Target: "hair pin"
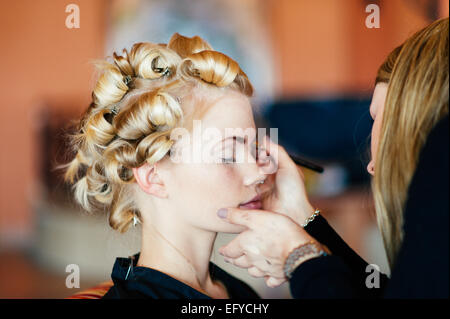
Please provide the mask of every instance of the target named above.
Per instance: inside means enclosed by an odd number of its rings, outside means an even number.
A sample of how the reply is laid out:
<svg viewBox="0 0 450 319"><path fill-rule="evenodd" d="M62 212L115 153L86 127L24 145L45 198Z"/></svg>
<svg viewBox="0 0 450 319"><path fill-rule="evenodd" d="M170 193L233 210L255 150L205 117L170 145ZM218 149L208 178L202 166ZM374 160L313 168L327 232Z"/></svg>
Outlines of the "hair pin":
<svg viewBox="0 0 450 319"><path fill-rule="evenodd" d="M127 76L124 76L123 80L126 85L128 86L128 85L132 80L131 76L129 75L125 75Z"/></svg>
<svg viewBox="0 0 450 319"><path fill-rule="evenodd" d="M119 114L118 113L117 106L116 104L111 110L111 112L115 115Z"/></svg>
<svg viewBox="0 0 450 319"><path fill-rule="evenodd" d="M170 70L169 67L166 67L163 73L163 76L169 75L170 74Z"/></svg>

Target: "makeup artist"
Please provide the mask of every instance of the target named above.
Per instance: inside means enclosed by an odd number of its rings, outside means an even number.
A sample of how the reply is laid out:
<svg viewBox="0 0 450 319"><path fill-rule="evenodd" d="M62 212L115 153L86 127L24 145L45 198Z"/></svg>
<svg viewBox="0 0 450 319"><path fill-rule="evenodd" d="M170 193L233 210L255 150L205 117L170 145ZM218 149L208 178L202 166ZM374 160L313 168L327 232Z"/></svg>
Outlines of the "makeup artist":
<svg viewBox="0 0 450 319"><path fill-rule="evenodd" d="M381 231L391 270L390 278L373 269L345 243L320 214L309 202L304 188L302 175L282 147L269 142L267 154L271 153L270 148L278 147L278 170L273 179L273 193L263 203L264 210L220 209L217 214L229 222L247 226L233 241L218 250L226 261L248 270L249 274L255 277L264 277L268 286L273 287L289 281L292 297L300 298L449 298L449 122L448 118L449 100L449 20L446 18L435 22L412 36L390 54L379 70L370 110L373 120L371 147L372 159L368 166L368 171L373 177L372 186L378 223Z"/></svg>

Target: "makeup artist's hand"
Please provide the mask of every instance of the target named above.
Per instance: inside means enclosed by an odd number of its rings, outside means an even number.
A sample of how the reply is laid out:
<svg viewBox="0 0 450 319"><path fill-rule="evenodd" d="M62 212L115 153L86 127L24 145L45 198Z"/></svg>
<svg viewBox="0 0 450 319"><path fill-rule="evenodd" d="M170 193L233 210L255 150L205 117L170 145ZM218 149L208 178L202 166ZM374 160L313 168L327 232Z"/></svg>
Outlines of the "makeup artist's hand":
<svg viewBox="0 0 450 319"><path fill-rule="evenodd" d="M219 249L219 253L225 257L225 261L242 268L247 268L250 275L254 277L264 277L268 287L276 287L287 281L283 269L286 260L290 252L296 247L313 239L304 229L287 216L277 213L258 210L244 210L236 208L229 208L227 209L221 209L218 213L220 217L231 223L246 226L246 230L242 232L229 243Z"/></svg>
<svg viewBox="0 0 450 319"><path fill-rule="evenodd" d="M265 138L264 145L260 146L263 150L259 152L258 158L258 162L263 173L272 173L266 180L265 185L261 186L261 192L268 195L263 197L263 209L268 211L280 213L289 217L301 226L315 211L308 199L304 183L304 176L300 169L289 156L283 147L274 143L267 137Z"/></svg>

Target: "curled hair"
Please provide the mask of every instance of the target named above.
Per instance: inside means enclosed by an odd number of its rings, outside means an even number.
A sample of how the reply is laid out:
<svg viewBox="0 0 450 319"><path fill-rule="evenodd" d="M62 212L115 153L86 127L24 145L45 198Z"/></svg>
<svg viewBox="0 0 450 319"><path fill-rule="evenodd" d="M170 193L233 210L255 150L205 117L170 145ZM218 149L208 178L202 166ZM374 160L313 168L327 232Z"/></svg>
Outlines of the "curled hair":
<svg viewBox="0 0 450 319"><path fill-rule="evenodd" d="M65 167L65 180L73 185L76 200L87 212L108 211L110 227L124 233L132 222L134 215L141 215L133 198L131 186L135 181L132 169L139 167L146 163L152 165L163 159L168 153L174 141L170 139L172 130L182 125L185 120L182 105L183 98L198 87L227 89L234 90L250 97L253 93L253 88L245 73L241 70L237 62L224 54L213 50L209 44L198 36L190 38L175 33L167 44L135 43L129 51L124 49L121 56L113 52L112 62L100 61L95 65L101 71L92 93L92 103L79 121L77 132L70 138L76 156Z"/></svg>

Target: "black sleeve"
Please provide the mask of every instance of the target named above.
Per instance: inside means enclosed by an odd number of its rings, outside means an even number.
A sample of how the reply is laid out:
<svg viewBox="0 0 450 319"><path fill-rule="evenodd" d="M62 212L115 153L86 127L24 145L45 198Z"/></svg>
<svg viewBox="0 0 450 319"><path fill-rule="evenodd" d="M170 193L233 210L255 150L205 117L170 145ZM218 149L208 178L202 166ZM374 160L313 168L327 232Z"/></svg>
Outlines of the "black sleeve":
<svg viewBox="0 0 450 319"><path fill-rule="evenodd" d="M415 173L410 184L404 216L404 234L403 243L398 255L385 296L389 298L449 298L449 147L449 120L447 116L435 127L429 135L421 153Z"/></svg>
<svg viewBox="0 0 450 319"><path fill-rule="evenodd" d="M290 290L293 298L298 299L302 299L315 298L319 299L340 298L355 298L359 295L354 283L354 278L348 266L344 263L340 257L332 255L322 257L314 258L306 261L296 268L290 280Z"/></svg>
<svg viewBox="0 0 450 319"><path fill-rule="evenodd" d="M374 275L379 277L379 284L372 288L372 285L366 286L366 280L369 275L373 275L375 270L371 267L367 268L368 264L357 253L353 251L328 223L325 218L319 215L315 220L308 224L304 229L317 240L328 247L332 255L312 259L305 262L298 267L294 272L290 282L291 295L295 298L375 298L381 296L388 281L387 275L379 273Z"/></svg>
<svg viewBox="0 0 450 319"><path fill-rule="evenodd" d="M448 115L431 132L423 149L413 178L410 184L404 215L404 239L389 281L382 275L380 289L368 289L364 283L368 275L365 271L366 263L341 239L323 218L319 218L308 225L305 229L314 237L329 248L333 255L311 259L297 267L290 281L291 293L294 298L341 298L364 297L411 298L449 298L449 203L449 130Z"/></svg>

